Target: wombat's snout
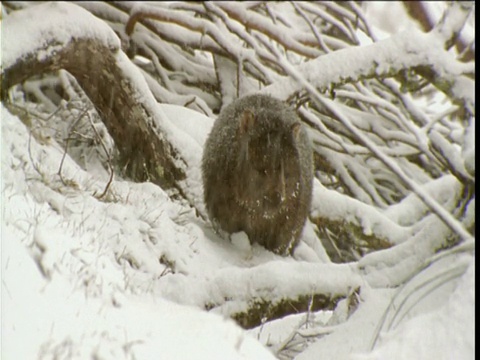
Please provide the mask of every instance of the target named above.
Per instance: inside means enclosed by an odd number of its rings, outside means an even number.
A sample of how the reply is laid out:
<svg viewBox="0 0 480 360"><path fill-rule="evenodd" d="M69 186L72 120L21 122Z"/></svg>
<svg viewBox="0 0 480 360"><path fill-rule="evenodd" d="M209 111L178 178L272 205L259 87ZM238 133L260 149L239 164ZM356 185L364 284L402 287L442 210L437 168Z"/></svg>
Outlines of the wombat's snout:
<svg viewBox="0 0 480 360"><path fill-rule="evenodd" d="M280 206L286 199L284 192L275 192L272 196L266 199L269 203L270 201L271 206Z"/></svg>

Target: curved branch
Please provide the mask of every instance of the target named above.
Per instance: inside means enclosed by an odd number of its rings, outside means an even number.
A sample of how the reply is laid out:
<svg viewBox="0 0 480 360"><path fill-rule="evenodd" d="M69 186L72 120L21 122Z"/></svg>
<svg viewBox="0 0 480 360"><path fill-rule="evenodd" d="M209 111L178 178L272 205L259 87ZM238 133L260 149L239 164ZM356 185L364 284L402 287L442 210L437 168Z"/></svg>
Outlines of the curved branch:
<svg viewBox="0 0 480 360"><path fill-rule="evenodd" d="M8 88L38 74L65 69L74 76L94 105L119 149L120 157L119 162L126 175L138 181L151 181L165 188L175 187L183 194L183 190L179 188L178 181L185 179L186 166L176 150L168 141L160 128L164 118L156 109L156 103L140 73L120 50L119 40L110 28L100 20L76 5L64 3L48 3L37 6L49 7L46 11L53 15L49 20L36 22L32 32L32 24L27 25L38 8L34 7L16 12L4 19L3 26L9 30L2 39L3 50L10 49L9 56L2 57L2 101L7 98ZM31 47L15 47L18 37L36 45ZM50 35L48 42L37 40L38 36ZM66 31L50 31L54 28ZM75 23L75 27L68 24Z"/></svg>
<svg viewBox="0 0 480 360"><path fill-rule="evenodd" d="M269 47L276 55L284 69L294 80L298 82L297 86L305 88L312 97L312 99L320 107L324 107L338 118L345 127L384 164L409 188L441 219L443 223L455 233L463 241L472 239L472 236L459 221L426 192L422 189L420 185L413 180L407 174L399 165L377 147L376 144L354 125L339 106L331 100L321 96L321 95L312 83L308 81L303 74L284 59L280 55L276 49ZM474 99L472 98L472 104L474 104Z"/></svg>
<svg viewBox="0 0 480 360"><path fill-rule="evenodd" d="M413 69L422 70L422 74L436 87L468 110L471 114L475 114L474 80L462 74L471 71L471 65L458 63L452 55L438 48L443 48L442 39L432 32L427 34L415 30L400 33L389 38L367 46L342 49L322 56L298 66L298 71L304 76L306 81L322 92L347 83L353 83L365 79L393 77L405 70ZM286 99L304 87L291 76L285 76L284 78L266 87L261 91L281 99ZM439 51L443 52L439 56Z"/></svg>
<svg viewBox="0 0 480 360"><path fill-rule="evenodd" d="M329 190L322 186L318 180L315 179L313 200L310 218L314 222L320 226L329 226L336 229L336 235L343 235L353 238L357 241L363 241L368 244L370 248L377 249L387 248L405 241L413 233L410 228L401 226L389 219L373 207L363 203L360 201L339 193L334 190Z"/></svg>
<svg viewBox="0 0 480 360"><path fill-rule="evenodd" d="M234 318L242 327L249 328L260 325L265 319L272 320L301 311L308 311L311 305L311 310L333 309L339 300L346 297L353 291L358 290L364 284L356 269L349 264L326 264L299 262L270 261L270 262L248 269L226 268L212 279L193 284L206 295L206 308L213 312ZM276 278L275 282L267 281Z"/></svg>

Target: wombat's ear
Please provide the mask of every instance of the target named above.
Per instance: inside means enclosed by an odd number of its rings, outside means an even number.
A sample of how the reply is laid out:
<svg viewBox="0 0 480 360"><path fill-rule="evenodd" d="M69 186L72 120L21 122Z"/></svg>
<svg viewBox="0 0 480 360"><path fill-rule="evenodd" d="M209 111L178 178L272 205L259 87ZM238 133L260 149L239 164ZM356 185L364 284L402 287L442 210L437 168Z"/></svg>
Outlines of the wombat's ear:
<svg viewBox="0 0 480 360"><path fill-rule="evenodd" d="M255 124L256 119L254 114L250 109L246 109L243 113L240 118L239 132L240 134L244 134L248 132Z"/></svg>
<svg viewBox="0 0 480 360"><path fill-rule="evenodd" d="M299 135L300 137L301 125L302 127L301 123L297 122L296 122L290 126L292 137L294 139L298 139Z"/></svg>

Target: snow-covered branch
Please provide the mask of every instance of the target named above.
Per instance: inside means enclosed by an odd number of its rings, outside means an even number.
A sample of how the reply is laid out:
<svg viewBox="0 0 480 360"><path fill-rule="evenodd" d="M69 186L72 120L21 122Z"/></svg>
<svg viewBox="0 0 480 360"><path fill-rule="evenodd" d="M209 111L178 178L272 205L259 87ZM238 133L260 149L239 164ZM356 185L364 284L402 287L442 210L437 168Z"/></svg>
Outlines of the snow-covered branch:
<svg viewBox="0 0 480 360"><path fill-rule="evenodd" d="M463 240L471 239L472 235L448 212L433 198L426 193L418 184L411 180L395 162L376 147L374 143L353 125L348 117L344 115L334 102L321 96L315 88L296 70L287 63L284 62L283 64L292 77L298 81L303 87L307 89L310 93L321 105L326 107L330 111L337 116L344 125L378 158L384 163L413 191L419 196L432 211L436 214Z"/></svg>
<svg viewBox="0 0 480 360"><path fill-rule="evenodd" d="M470 64L458 64L454 57L443 49L443 44L436 35L436 33L424 33L413 29L395 35L388 39L366 46L339 50L309 61L298 66L298 70L302 73L306 80L322 92L347 83L354 83L364 79L393 77L405 70L417 69L440 90L451 96L474 115L474 81L463 74L473 71ZM262 91L284 99L301 90L303 86L290 77L285 78L263 89Z"/></svg>
<svg viewBox="0 0 480 360"><path fill-rule="evenodd" d="M302 309L306 312L311 307L309 311L333 309L338 301L347 296L362 285L362 279L353 271L351 266L346 264L320 264L296 262L287 264L282 261L272 262L249 269L225 269L216 277L206 283L199 284L200 288L208 294L216 294L208 299L208 306L213 312L235 318L244 328L250 328L259 325L266 320L272 320ZM271 279L276 279L272 284ZM333 283L330 279L336 279Z"/></svg>
<svg viewBox="0 0 480 360"><path fill-rule="evenodd" d="M2 49L7 55L2 58L2 76L4 83L2 90L2 100L7 98L6 91L12 86L37 74L64 69L72 74L90 99L101 116L120 153L120 165L128 176L140 181L149 180L166 187L176 187L183 193L177 182L185 179L185 162L179 159L179 154L172 146L161 129L163 124L169 121L158 108L140 72L120 50L120 43L111 29L104 23L76 5L61 3L48 3L16 12L3 21L7 31L2 40ZM46 11L51 14L50 18L39 21L31 21L37 11ZM24 46L17 46L16 39L20 36L24 41Z"/></svg>
<svg viewBox="0 0 480 360"><path fill-rule="evenodd" d="M352 243L348 245L354 247L353 241L365 242L367 247L378 249L389 247L402 242L410 236L412 232L410 228L404 228L384 215L374 208L362 202L339 193L333 190L329 190L323 187L317 180L314 187L314 200L312 206L311 214L312 220L320 226L330 223L329 226L332 232L338 236L348 236Z"/></svg>

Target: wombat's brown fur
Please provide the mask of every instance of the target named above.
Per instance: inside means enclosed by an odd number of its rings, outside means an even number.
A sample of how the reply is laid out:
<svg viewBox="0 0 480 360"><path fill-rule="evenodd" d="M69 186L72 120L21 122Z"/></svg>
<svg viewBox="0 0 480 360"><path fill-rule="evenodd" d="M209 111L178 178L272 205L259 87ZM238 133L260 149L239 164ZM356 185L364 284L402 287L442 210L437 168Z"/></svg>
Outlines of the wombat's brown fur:
<svg viewBox="0 0 480 360"><path fill-rule="evenodd" d="M268 249L280 254L291 254L298 242L310 207L313 175L312 162L312 151L307 134L295 112L277 99L263 95L251 95L236 100L222 111L215 123L205 145L202 162L202 170L204 189L204 198L209 217L216 229L220 228L228 233L245 231L251 242L256 242Z"/></svg>

